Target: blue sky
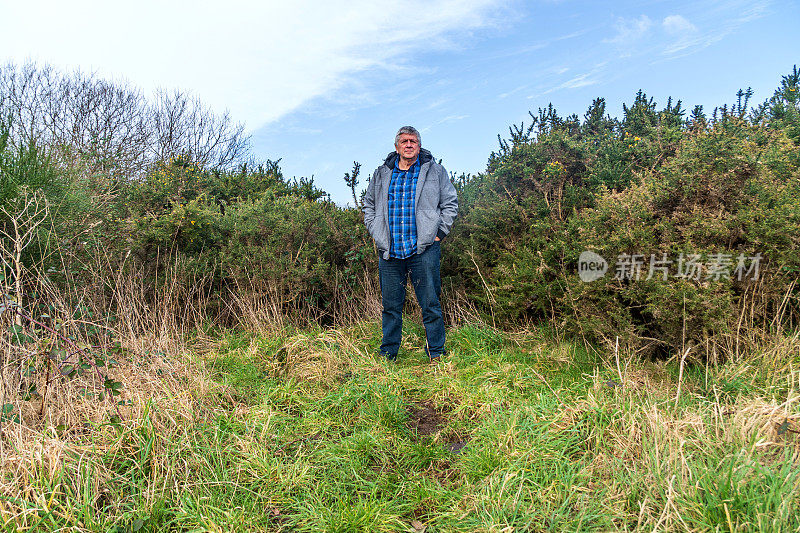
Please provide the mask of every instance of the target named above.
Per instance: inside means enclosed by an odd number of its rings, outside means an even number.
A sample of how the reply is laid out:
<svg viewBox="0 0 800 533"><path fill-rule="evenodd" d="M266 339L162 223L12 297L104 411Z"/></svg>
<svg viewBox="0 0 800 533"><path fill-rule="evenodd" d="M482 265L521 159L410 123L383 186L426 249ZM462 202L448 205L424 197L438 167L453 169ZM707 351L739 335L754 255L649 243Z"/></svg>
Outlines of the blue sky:
<svg viewBox="0 0 800 533"><path fill-rule="evenodd" d="M77 68L141 87L147 93L158 87L187 89L217 111L227 110L252 133L252 153L259 158L280 159L285 176L310 176L341 205L351 198L341 178L355 160L363 163L362 183L392 148L393 135L400 125L412 124L422 131L424 145L452 172L480 172L507 127L552 102L561 114L583 114L595 97L605 96L610 114L618 115L640 87L662 106L669 95L682 100L688 109L699 103L708 109L734 101L738 88L754 88L754 104L770 97L781 76L800 63L800 5L797 0L591 1L564 0L516 1L478 0L379 1L357 0L339 4L314 0L287 2L144 1L122 5L93 1L57 2L0 0L0 19L6 22L0 41L0 62L34 60L70 70Z"/></svg>

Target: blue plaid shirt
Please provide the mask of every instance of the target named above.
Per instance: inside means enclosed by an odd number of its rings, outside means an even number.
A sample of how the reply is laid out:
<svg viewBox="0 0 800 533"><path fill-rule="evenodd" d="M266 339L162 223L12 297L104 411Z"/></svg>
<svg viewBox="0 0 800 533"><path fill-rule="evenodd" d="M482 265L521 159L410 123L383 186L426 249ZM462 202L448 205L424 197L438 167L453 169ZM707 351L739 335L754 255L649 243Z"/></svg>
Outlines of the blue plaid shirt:
<svg viewBox="0 0 800 533"><path fill-rule="evenodd" d="M398 161L393 169L389 188L388 201L389 227L391 238L391 242L389 254L391 258L406 259L417 252L417 237L415 215L415 192L420 169L419 156L409 169L403 171L398 168Z"/></svg>

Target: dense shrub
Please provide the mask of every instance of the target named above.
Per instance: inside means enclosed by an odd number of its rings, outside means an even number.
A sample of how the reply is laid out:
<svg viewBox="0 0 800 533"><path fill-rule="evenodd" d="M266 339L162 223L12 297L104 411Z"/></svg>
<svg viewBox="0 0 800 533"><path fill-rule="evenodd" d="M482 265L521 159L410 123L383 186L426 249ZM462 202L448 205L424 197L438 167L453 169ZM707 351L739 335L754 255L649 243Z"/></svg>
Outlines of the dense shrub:
<svg viewBox="0 0 800 533"><path fill-rule="evenodd" d="M796 70L784 79L775 96L748 117L742 91L738 105L717 109L709 122L699 107L685 120L680 101L657 112L655 103L640 91L621 122L604 116L603 100L596 100L579 125L574 117L562 121L551 107L539 113L528 128L513 127L509 138L491 158L487 173L460 184L462 214L453 236L459 249L470 251L446 262L448 275L461 280L474 302L507 322L548 319L594 341L616 342L618 337L634 347L669 352L699 343L725 343L725 334L756 326L776 328L780 322L797 324L799 308L796 280L800 258L800 161L793 126L798 107ZM609 271L603 279L586 284L578 276L578 259L583 250L595 251L609 262ZM693 253L701 256L698 276L675 277ZM642 274L636 279L620 260L630 262L635 254ZM760 253L758 280L746 271ZM658 268L648 279L651 257L655 265L668 268L666 281ZM746 268L738 275L739 259Z"/></svg>
<svg viewBox="0 0 800 533"><path fill-rule="evenodd" d="M181 158L156 167L143 182L128 184L127 211L128 240L138 259L153 275L159 270L159 256L180 254L184 259L184 265L212 276L218 291L235 290L270 291L287 313L296 313L327 320L333 315L336 296L344 291L345 277L338 274L349 270L365 271L363 259L370 255L363 251L370 248L365 231L354 217L354 212L339 208L309 180L289 182L283 179L277 164L271 163L251 169L244 165L235 171L223 172L202 170ZM350 276L347 288L357 292L359 288ZM360 257L357 267L350 263Z"/></svg>
<svg viewBox="0 0 800 533"><path fill-rule="evenodd" d="M749 109L750 91L739 91L736 104L715 109L709 118L699 106L687 116L680 101L661 107L640 90L618 120L607 115L603 98L595 99L583 117L561 117L552 106L531 115L531 124L515 126L490 156L485 173L456 180L461 210L442 257L446 289L457 291L499 325L545 320L592 341L622 342L641 350L674 352L687 346L726 343L726 334L797 323L800 217L800 100L797 95L800 76L795 68L766 103ZM95 298L108 298L118 273L136 272L146 295L154 299L166 283L205 283L209 317L222 317L232 296L268 294L278 311L297 318L327 321L367 296L364 280L377 275L375 251L357 210L338 208L310 179L286 180L276 162L244 163L239 156L245 141L226 119L216 123L225 142L189 150L199 133L191 115L183 117L175 138L148 146L149 135L130 137L137 143L136 162L117 165L108 149L94 150L84 134L74 148L51 125L60 117L30 116L31 99L17 93L21 75L44 87L58 78L54 73L29 69L3 71L0 111L7 117L0 134L0 206L11 205L22 190L39 189L49 201L49 219L39 240L27 250L23 260L65 287L80 288ZM100 92L107 113L118 104L131 113L126 127L134 125L148 108L138 93L119 91L97 80L75 76L69 83ZM579 254L590 249L609 261L606 277L586 284L577 275ZM758 280L734 275L739 260L762 254ZM696 276L676 277L679 259L685 262L695 254L702 264ZM667 279L648 275L651 258L670 260ZM641 271L638 280L617 269L619 261L636 257ZM14 132L43 129L42 137L29 139ZM359 164L344 178L355 191ZM714 273L713 260L725 262L727 276ZM115 147L125 146L125 136L109 136ZM20 127L26 116L35 122L33 130ZM89 112L79 106L70 117ZM162 98L156 107L175 104Z"/></svg>

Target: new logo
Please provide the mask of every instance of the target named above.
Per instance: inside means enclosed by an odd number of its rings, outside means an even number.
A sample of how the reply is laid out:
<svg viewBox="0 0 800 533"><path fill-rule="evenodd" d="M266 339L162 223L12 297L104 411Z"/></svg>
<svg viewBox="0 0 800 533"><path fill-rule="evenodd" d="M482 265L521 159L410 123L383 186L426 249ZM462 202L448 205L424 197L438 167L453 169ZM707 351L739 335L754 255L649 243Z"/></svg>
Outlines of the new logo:
<svg viewBox="0 0 800 533"><path fill-rule="evenodd" d="M591 251L586 250L580 254L578 264L578 271L580 279L584 282L591 282L601 278L604 276L608 269L608 264L603 257Z"/></svg>

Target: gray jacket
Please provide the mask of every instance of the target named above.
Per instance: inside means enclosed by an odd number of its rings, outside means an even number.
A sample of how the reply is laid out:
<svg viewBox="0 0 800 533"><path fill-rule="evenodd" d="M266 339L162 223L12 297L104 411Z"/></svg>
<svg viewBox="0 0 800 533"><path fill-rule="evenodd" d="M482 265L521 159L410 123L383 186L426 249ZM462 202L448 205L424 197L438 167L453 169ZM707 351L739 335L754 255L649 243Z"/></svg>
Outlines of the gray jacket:
<svg viewBox="0 0 800 533"><path fill-rule="evenodd" d="M449 233L458 210L458 200L457 193L444 167L436 162L429 151L421 148L419 158L421 166L415 192L415 214L417 237L417 253L421 253L432 244L437 236L442 239ZM363 211L365 224L379 251L385 259L389 259L390 240L388 202L388 192L394 166L400 155L392 151L381 166L376 169L369 183L364 199Z"/></svg>

